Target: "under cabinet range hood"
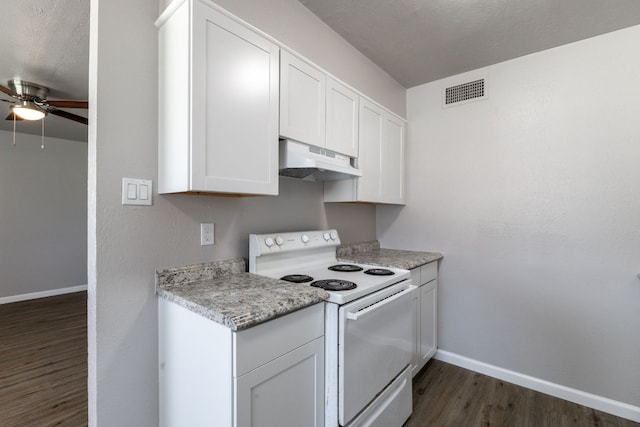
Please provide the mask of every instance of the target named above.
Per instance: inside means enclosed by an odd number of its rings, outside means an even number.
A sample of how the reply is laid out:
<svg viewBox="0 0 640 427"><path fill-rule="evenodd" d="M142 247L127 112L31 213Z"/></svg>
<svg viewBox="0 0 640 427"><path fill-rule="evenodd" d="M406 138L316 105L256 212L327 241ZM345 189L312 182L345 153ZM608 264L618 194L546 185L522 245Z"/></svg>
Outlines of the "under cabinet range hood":
<svg viewBox="0 0 640 427"><path fill-rule="evenodd" d="M331 181L347 179L362 176L362 172L353 166L354 159L350 157L329 150L287 139L280 139L280 147L279 156L280 166L279 174L282 176L297 178L310 181Z"/></svg>

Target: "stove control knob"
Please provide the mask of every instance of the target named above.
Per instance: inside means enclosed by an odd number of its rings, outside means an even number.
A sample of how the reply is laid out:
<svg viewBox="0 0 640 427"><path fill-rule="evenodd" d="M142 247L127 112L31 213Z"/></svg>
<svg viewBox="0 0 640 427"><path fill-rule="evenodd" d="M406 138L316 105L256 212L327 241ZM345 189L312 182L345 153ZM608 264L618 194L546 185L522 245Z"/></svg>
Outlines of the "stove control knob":
<svg viewBox="0 0 640 427"><path fill-rule="evenodd" d="M282 246L284 242L283 238L279 236L277 236L275 240L275 242L278 246Z"/></svg>
<svg viewBox="0 0 640 427"><path fill-rule="evenodd" d="M323 235L323 237L325 241L329 241L330 239L330 234L326 232L324 232Z"/></svg>
<svg viewBox="0 0 640 427"><path fill-rule="evenodd" d="M337 239L337 235L336 232L331 232L330 235L331 240L335 240Z"/></svg>
<svg viewBox="0 0 640 427"><path fill-rule="evenodd" d="M274 243L274 239L270 237L266 237L264 241L265 245L270 248L271 247L272 247Z"/></svg>
<svg viewBox="0 0 640 427"><path fill-rule="evenodd" d="M308 235L304 234L301 237L301 241L306 244L306 243L310 242L308 241L310 240Z"/></svg>

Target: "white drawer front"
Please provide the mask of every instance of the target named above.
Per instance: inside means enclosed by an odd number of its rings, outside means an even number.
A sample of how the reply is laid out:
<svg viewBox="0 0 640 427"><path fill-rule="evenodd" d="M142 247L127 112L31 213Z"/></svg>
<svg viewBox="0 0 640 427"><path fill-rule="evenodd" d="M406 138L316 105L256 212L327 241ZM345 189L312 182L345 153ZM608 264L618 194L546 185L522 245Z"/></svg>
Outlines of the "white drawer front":
<svg viewBox="0 0 640 427"><path fill-rule="evenodd" d="M420 277L421 279L420 284L424 284L429 282L437 278L438 274L438 263L439 262L435 261L428 264L426 264L420 267Z"/></svg>
<svg viewBox="0 0 640 427"><path fill-rule="evenodd" d="M412 283L415 286L419 286L422 284L421 280L421 276L420 267L413 268L415 269L410 270Z"/></svg>
<svg viewBox="0 0 640 427"><path fill-rule="evenodd" d="M412 412L412 385L409 367L402 373L372 403L347 427L377 427L400 426L409 418Z"/></svg>
<svg viewBox="0 0 640 427"><path fill-rule="evenodd" d="M319 303L314 305L262 324L233 334L233 345L235 356L234 376L237 377L317 338L324 335L324 303Z"/></svg>

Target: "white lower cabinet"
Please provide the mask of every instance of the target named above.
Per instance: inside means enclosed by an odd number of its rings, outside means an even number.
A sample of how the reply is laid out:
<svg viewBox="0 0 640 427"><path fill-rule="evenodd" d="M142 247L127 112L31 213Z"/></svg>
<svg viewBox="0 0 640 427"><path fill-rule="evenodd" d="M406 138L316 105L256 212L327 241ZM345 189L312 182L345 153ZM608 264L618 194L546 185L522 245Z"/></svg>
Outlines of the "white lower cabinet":
<svg viewBox="0 0 640 427"><path fill-rule="evenodd" d="M242 331L235 332L224 326L197 314L175 303L159 298L159 381L160 427L239 427L324 426L324 304L320 303Z"/></svg>
<svg viewBox="0 0 640 427"><path fill-rule="evenodd" d="M413 327L413 356L411 364L413 377L419 372L437 351L437 316L438 262L435 261L411 270L412 283L420 288L415 294L412 306L414 318Z"/></svg>
<svg viewBox="0 0 640 427"><path fill-rule="evenodd" d="M437 349L437 344L436 340L437 332L437 279L432 281L420 287L420 335L419 358L420 356L419 366L422 367L435 353Z"/></svg>
<svg viewBox="0 0 640 427"><path fill-rule="evenodd" d="M304 426L314 426L321 427L323 423L323 395L317 391L323 387L322 374L324 370L324 338L319 338L299 348L235 379L234 383L235 387L237 421L236 426L241 427Z"/></svg>

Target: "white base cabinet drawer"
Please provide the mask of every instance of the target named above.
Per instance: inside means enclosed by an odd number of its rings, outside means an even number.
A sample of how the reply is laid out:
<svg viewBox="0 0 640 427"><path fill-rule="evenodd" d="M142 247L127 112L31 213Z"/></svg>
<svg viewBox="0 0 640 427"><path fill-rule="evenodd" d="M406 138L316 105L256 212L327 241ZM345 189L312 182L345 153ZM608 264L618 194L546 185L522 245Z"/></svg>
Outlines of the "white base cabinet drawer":
<svg viewBox="0 0 640 427"><path fill-rule="evenodd" d="M233 333L233 348L235 359L234 376L238 377L276 358L324 335L324 304L317 304L312 306L248 329Z"/></svg>
<svg viewBox="0 0 640 427"><path fill-rule="evenodd" d="M412 410L412 388L410 368L406 368L375 400L375 404L371 404L356 417L347 427L380 427L399 426L411 416Z"/></svg>
<svg viewBox="0 0 640 427"><path fill-rule="evenodd" d="M438 275L438 262L431 262L431 263L420 266L420 285L425 284L433 280L437 279Z"/></svg>

